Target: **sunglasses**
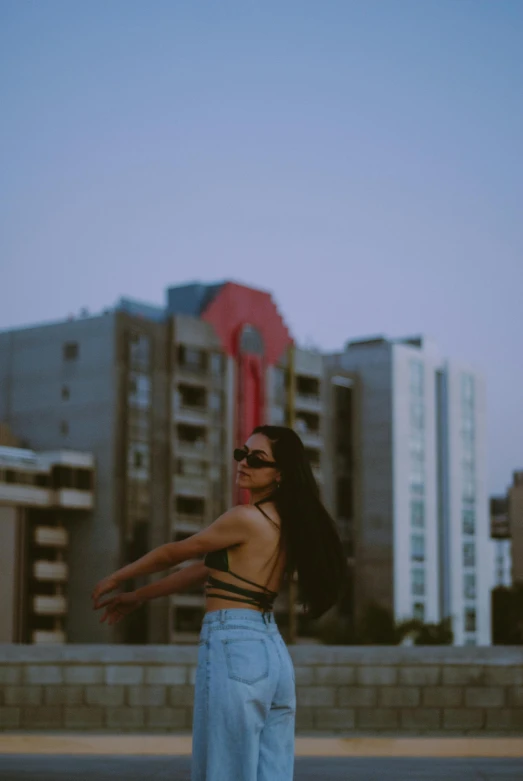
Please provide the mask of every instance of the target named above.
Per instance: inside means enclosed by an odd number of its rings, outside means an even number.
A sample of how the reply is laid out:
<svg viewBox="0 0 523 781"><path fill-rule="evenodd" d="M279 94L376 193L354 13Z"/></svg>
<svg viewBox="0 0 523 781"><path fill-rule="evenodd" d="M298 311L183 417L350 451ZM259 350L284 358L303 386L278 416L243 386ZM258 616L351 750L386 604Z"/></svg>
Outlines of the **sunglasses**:
<svg viewBox="0 0 523 781"><path fill-rule="evenodd" d="M245 459L248 467L253 469L257 469L269 467L275 467L278 465L274 462L264 460L255 454L249 453L244 449L236 448L233 454L234 458L238 463Z"/></svg>

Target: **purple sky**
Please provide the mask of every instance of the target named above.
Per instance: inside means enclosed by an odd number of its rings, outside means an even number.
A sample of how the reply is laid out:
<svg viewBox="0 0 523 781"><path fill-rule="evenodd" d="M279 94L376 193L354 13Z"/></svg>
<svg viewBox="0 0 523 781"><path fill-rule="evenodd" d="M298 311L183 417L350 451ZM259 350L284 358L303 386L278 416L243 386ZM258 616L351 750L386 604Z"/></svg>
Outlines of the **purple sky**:
<svg viewBox="0 0 523 781"><path fill-rule="evenodd" d="M489 491L503 492L515 468L523 468L523 3L518 0L303 0L137 1L3 0L0 4L0 328L62 318L86 305L94 313L125 295L163 304L165 287L187 281L232 279L271 290L297 340L339 350L347 339L377 333L395 336L425 332L448 356L471 362L485 374L488 386Z"/></svg>

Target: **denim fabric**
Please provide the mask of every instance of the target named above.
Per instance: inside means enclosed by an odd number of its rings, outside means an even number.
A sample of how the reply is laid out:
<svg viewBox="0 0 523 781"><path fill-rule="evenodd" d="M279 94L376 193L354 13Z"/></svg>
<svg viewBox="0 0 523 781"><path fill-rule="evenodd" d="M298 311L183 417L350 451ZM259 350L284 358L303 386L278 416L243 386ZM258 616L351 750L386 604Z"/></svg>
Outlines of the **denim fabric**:
<svg viewBox="0 0 523 781"><path fill-rule="evenodd" d="M273 613L265 614L245 607L212 611L204 616L200 637L195 687L193 727L192 781L293 781L294 741L296 702L294 669L290 655L276 624Z"/></svg>

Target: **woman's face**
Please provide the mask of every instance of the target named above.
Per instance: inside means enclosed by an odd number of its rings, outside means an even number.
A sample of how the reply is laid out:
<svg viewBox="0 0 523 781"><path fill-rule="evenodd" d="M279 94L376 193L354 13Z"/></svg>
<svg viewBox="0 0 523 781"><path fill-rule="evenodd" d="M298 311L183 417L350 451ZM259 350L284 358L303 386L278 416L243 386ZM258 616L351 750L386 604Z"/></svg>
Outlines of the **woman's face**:
<svg viewBox="0 0 523 781"><path fill-rule="evenodd" d="M281 478L281 474L278 468L270 466L259 468L250 468L244 458L242 461L237 463L237 470L236 483L242 488L257 491L274 487ZM258 433L252 435L245 444L245 449L246 453L256 455L261 461L274 462L274 458L271 444L265 435Z"/></svg>

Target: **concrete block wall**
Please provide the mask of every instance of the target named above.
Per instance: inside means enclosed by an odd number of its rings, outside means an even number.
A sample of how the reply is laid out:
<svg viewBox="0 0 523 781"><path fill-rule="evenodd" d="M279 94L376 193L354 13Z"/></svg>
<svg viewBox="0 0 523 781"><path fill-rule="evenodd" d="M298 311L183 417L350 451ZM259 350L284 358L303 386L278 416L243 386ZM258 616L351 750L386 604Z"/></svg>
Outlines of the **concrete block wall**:
<svg viewBox="0 0 523 781"><path fill-rule="evenodd" d="M415 648L298 646L290 648L295 667L297 698L297 732L302 734L387 735L508 735L523 734L523 648L455 648L449 647ZM47 647L0 645L0 730L33 730L137 732L191 732L194 678L196 669L197 648L190 646L77 646Z"/></svg>

